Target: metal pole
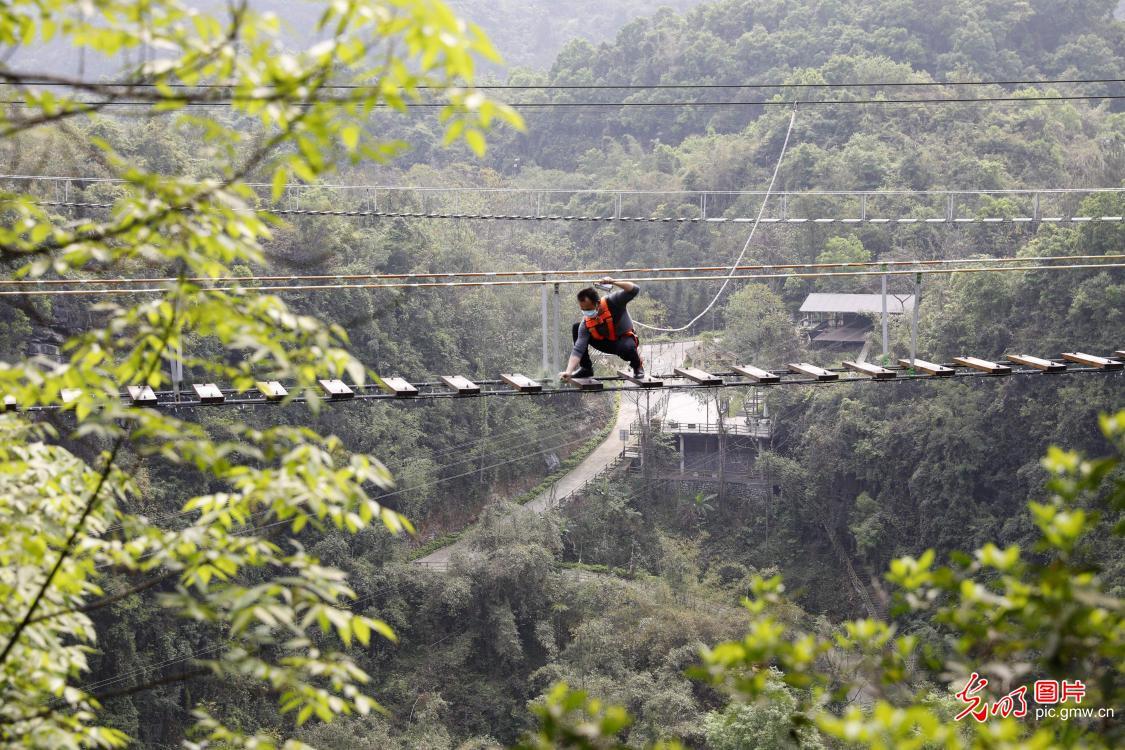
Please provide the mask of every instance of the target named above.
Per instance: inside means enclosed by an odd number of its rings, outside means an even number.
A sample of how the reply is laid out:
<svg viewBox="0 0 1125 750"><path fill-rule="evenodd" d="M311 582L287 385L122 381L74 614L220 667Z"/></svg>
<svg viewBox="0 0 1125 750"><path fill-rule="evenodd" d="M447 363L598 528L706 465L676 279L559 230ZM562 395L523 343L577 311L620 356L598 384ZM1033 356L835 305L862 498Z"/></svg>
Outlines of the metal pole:
<svg viewBox="0 0 1125 750"><path fill-rule="evenodd" d="M916 274L914 285L914 308L912 317L911 332L911 352L910 357L911 367L914 368L916 354L917 342L917 337L918 317L921 299L921 286L922 274Z"/></svg>
<svg viewBox="0 0 1125 750"><path fill-rule="evenodd" d="M641 457L642 476L647 482L648 474L648 467L645 454L648 452L650 444L650 403L651 389L645 389L645 416L642 434Z"/></svg>
<svg viewBox="0 0 1125 750"><path fill-rule="evenodd" d="M180 400L180 393L183 377L182 341L177 343L175 356L170 365L171 377L175 402Z"/></svg>
<svg viewBox="0 0 1125 750"><path fill-rule="evenodd" d="M481 429L481 433L486 436L490 435L488 416L488 399L481 399L484 401L483 408L483 415ZM478 481L483 484L484 480L485 464L485 458L487 454L482 445L479 464L478 477Z"/></svg>
<svg viewBox="0 0 1125 750"><path fill-rule="evenodd" d="M541 292L541 322L542 344L542 372L549 375L551 371L551 359L549 349L550 344L548 319L548 285L544 282Z"/></svg>
<svg viewBox="0 0 1125 750"><path fill-rule="evenodd" d="M888 314L887 291L887 275L883 274L881 281L882 303L882 363L885 367L888 361L889 350L888 345Z"/></svg>
<svg viewBox="0 0 1125 750"><path fill-rule="evenodd" d="M560 371L562 368L562 362L565 357L565 343L560 347L560 336L563 336L562 341L565 342L565 335L562 331L560 317L561 313L560 308L560 285L556 283L554 286L553 334L553 371Z"/></svg>

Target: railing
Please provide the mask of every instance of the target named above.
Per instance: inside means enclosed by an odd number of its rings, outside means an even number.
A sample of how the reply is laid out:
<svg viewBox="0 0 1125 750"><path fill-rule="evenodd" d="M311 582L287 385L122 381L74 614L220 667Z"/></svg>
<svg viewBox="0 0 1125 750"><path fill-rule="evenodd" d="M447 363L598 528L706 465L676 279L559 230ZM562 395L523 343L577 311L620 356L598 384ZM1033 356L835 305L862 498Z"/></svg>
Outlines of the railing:
<svg viewBox="0 0 1125 750"><path fill-rule="evenodd" d="M602 480L626 461L628 457L625 454L625 448L612 461L596 473L584 481L582 485L555 499L552 505L555 507L561 507L564 503L568 502L576 496L586 491L592 485Z"/></svg>
<svg viewBox="0 0 1125 750"><path fill-rule="evenodd" d="M411 562L411 565L417 565L436 572L448 572L451 567L451 561L447 559L447 560L428 561L422 560L415 560Z"/></svg>
<svg viewBox="0 0 1125 750"><path fill-rule="evenodd" d="M327 196L332 205L350 207L376 215L406 211L501 219L588 218L593 215L602 220L654 220L746 223L756 220L744 210L765 194L761 191L564 189L501 187L449 187L327 184L289 187L275 208L296 212ZM922 223L929 224L1074 222L1097 221L1121 223L1125 216L1077 216L1082 198L1100 194L1122 195L1125 187L1091 188L980 190L847 190L773 191L763 223L795 224ZM120 178L0 174L0 183L21 191L37 191L42 198L65 203L83 195L83 189L95 184L127 186ZM269 204L270 184L250 183ZM1003 200L1003 211L992 207Z"/></svg>
<svg viewBox="0 0 1125 750"><path fill-rule="evenodd" d="M671 433L702 434L716 434L723 433L729 435L740 435L769 438L771 433L769 423L760 421L753 425L739 424L727 424L723 426L713 423L683 423L671 421L663 423L663 431Z"/></svg>
<svg viewBox="0 0 1125 750"><path fill-rule="evenodd" d="M753 471L725 470L721 481L727 485L760 490L768 490L770 486L769 482ZM720 483L720 478L717 471L694 474L689 471L682 474L674 473L665 473L657 474L656 478L666 481L674 482L716 484Z"/></svg>

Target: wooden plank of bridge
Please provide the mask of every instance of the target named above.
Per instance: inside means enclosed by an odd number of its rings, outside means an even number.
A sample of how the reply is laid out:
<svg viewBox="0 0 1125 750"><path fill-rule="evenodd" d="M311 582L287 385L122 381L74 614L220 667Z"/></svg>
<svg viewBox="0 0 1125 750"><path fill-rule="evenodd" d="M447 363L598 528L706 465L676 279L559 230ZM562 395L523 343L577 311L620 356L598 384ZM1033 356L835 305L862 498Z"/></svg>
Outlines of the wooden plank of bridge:
<svg viewBox="0 0 1125 750"><path fill-rule="evenodd" d="M632 371L627 368L622 368L617 371L622 378L643 388L658 388L663 387L663 380L657 379L647 375L643 378L639 379L633 376Z"/></svg>
<svg viewBox="0 0 1125 750"><path fill-rule="evenodd" d="M530 379L524 375L519 373L506 374L502 373L500 377L513 388L518 391L528 393L542 392L542 384Z"/></svg>
<svg viewBox="0 0 1125 750"><path fill-rule="evenodd" d="M701 385L710 386L723 384L722 378L711 374L696 368L690 368L674 367L675 374L693 381Z"/></svg>
<svg viewBox="0 0 1125 750"><path fill-rule="evenodd" d="M337 379L320 379L318 382L330 400L340 400L349 399L354 397L354 391L341 380Z"/></svg>
<svg viewBox="0 0 1125 750"><path fill-rule="evenodd" d="M481 387L462 376L458 375L452 376L440 376L440 380L447 386L456 392L458 396L475 395L481 393Z"/></svg>
<svg viewBox="0 0 1125 750"><path fill-rule="evenodd" d="M15 411L18 407L16 398L11 395L5 395L0 406L0 412Z"/></svg>
<svg viewBox="0 0 1125 750"><path fill-rule="evenodd" d="M204 404L220 404L225 402L225 396L216 384L212 383L207 383L203 384L193 384L193 388L200 402Z"/></svg>
<svg viewBox="0 0 1125 750"><path fill-rule="evenodd" d="M403 378L399 377L380 378L380 387L385 391L392 394L397 398L409 398L418 395L418 389Z"/></svg>
<svg viewBox="0 0 1125 750"><path fill-rule="evenodd" d="M867 362L851 361L846 361L842 364L848 369L863 375L866 375L876 380L887 379L892 379L897 375L894 371Z"/></svg>
<svg viewBox="0 0 1125 750"><path fill-rule="evenodd" d="M1115 357L1120 360L1125 360L1125 350L1116 350L1115 353Z"/></svg>
<svg viewBox="0 0 1125 750"><path fill-rule="evenodd" d="M157 398L151 387L147 385L132 385L127 387L130 398L133 404L137 406L155 406L157 403Z"/></svg>
<svg viewBox="0 0 1125 750"><path fill-rule="evenodd" d="M1040 358L1029 355L1006 355L1007 359L1012 362L1037 369L1047 373L1064 372L1067 368L1066 364Z"/></svg>
<svg viewBox="0 0 1125 750"><path fill-rule="evenodd" d="M1108 370L1120 370L1125 368L1125 363L1111 359L1079 352L1062 353L1063 358L1069 361L1088 366Z"/></svg>
<svg viewBox="0 0 1125 750"><path fill-rule="evenodd" d="M748 377L760 383L777 383L781 381L781 376L777 374L748 365L733 365L731 369L735 372Z"/></svg>
<svg viewBox="0 0 1125 750"><path fill-rule="evenodd" d="M912 363L910 359L903 358L898 360L900 366L907 369L914 369L932 376L952 376L955 372L953 368L938 364L916 359Z"/></svg>
<svg viewBox="0 0 1125 750"><path fill-rule="evenodd" d="M956 364L993 375L1006 375L1011 374L1012 370L1010 366L997 363L970 356L963 356L961 357L954 357L953 360Z"/></svg>
<svg viewBox="0 0 1125 750"><path fill-rule="evenodd" d="M808 363L789 363L787 366L789 370L795 373L807 375L815 378L819 381L831 381L838 380L839 374L816 366Z"/></svg>
<svg viewBox="0 0 1125 750"><path fill-rule="evenodd" d="M566 380L572 385L583 391L598 391L603 390L604 384L595 378L572 378Z"/></svg>
<svg viewBox="0 0 1125 750"><path fill-rule="evenodd" d="M257 390L269 401L279 401L289 394L287 390L279 381L256 381Z"/></svg>

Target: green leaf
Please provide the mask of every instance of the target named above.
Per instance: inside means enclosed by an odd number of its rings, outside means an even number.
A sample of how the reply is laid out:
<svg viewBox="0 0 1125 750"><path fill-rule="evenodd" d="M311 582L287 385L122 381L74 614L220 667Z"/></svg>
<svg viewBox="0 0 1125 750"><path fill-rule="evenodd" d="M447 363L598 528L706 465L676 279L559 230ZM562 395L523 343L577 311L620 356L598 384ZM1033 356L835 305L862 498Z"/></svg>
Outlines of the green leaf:
<svg viewBox="0 0 1125 750"><path fill-rule="evenodd" d="M275 203L279 201L284 194L288 183L289 171L286 166L282 165L275 168L272 179L271 194L272 201Z"/></svg>
<svg viewBox="0 0 1125 750"><path fill-rule="evenodd" d="M376 620L369 620L368 622L371 628L388 640L393 642L397 642L397 637L392 628L383 621L375 619Z"/></svg>
<svg viewBox="0 0 1125 750"><path fill-rule="evenodd" d="M487 148L484 136L481 131L474 128L475 129L468 129L465 133L465 141L476 156L481 157L485 155Z"/></svg>
<svg viewBox="0 0 1125 750"><path fill-rule="evenodd" d="M340 131L341 140L344 144L346 149L350 152L355 152L359 141L361 131L358 125L351 124L343 127Z"/></svg>
<svg viewBox="0 0 1125 750"><path fill-rule="evenodd" d="M52 228L49 224L43 223L39 223L34 226L30 233L30 241L34 244L41 244L52 232Z"/></svg>
<svg viewBox="0 0 1125 750"><path fill-rule="evenodd" d="M352 626L357 639L363 646L369 646L371 628L363 617L358 617L353 619Z"/></svg>
<svg viewBox="0 0 1125 750"><path fill-rule="evenodd" d="M458 139L464 133L466 125L464 120L459 119L454 121L447 127L443 137L443 145L448 146Z"/></svg>

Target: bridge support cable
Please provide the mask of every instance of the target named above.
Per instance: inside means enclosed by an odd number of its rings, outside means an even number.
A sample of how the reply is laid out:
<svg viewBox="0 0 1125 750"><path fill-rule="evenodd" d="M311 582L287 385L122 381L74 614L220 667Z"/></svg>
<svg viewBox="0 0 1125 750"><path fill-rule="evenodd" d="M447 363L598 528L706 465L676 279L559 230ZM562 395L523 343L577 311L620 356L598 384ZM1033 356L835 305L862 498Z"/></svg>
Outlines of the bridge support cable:
<svg viewBox="0 0 1125 750"><path fill-rule="evenodd" d="M441 187L327 184L290 186L288 207L269 204L270 184L249 183L261 195L261 206L250 210L265 211L279 215L354 217L384 219L586 222L632 222L692 224L751 223L754 217L725 215L711 207L729 205L740 198L762 196L762 190L638 190L601 188ZM761 222L790 226L809 224L1029 224L1075 222L1123 222L1123 215L1076 215L1073 210L1082 197L1105 193L1125 195L1125 188L1047 188L988 190L830 190L774 191L785 211L762 217ZM12 192L38 193L44 207L71 208L111 208L113 203L73 199L71 194L88 185L107 184L127 186L127 182L115 177L0 174L0 183L10 184ZM1004 198L1017 203L1023 213L1019 216L991 216L980 202L984 198ZM878 207L883 199L891 199L896 204L904 198L918 200L916 208L878 216ZM621 208L622 198L653 202L652 214L623 215ZM842 211L830 216L822 210L823 198L844 200L856 203L856 212ZM494 201L477 213L465 213L460 200L466 193ZM332 208L300 208L302 194L313 196L329 194ZM604 206L593 214L562 213L575 200ZM806 215L793 215L792 205L808 198L818 199L814 210ZM659 211L657 207L689 204L701 206L695 215ZM405 207L436 204L439 210L407 211Z"/></svg>
<svg viewBox="0 0 1125 750"><path fill-rule="evenodd" d="M602 268L553 271L509 271L322 274L255 275L232 277L128 277L61 279L0 278L0 287L29 288L45 293L51 289L62 287L125 287L121 293L149 291L135 287L141 284L169 284L183 281L195 284L212 284L218 282L335 282L383 281L400 283L422 280L433 283L414 285L441 287L508 285L495 279L523 279L522 284L540 284L528 277L550 278L557 296L559 283L588 285L590 280L582 277L629 274L634 281L717 281L725 278L717 272L728 272L727 266L683 266L678 267ZM1125 261L1125 253L1103 253L1090 255L994 257L831 262L823 263L750 264L736 266L737 271L801 272L808 279L814 271L823 275L837 274L829 269L845 269L858 276L911 274L916 272L935 273L947 268L959 272L970 272L978 266L989 264L997 269L1028 270L1088 268L1090 260L1112 267L1107 261ZM266 289L318 289L318 285L305 287L266 287ZM678 274L666 277L639 278L637 274ZM384 288L389 285L359 285L355 288ZM19 292L7 292L4 296L12 296ZM861 273L852 269L869 269ZM759 276L737 278L767 278Z"/></svg>
<svg viewBox="0 0 1125 750"><path fill-rule="evenodd" d="M939 364L916 359L900 359L897 367L872 368L851 361L838 368L821 367L803 362L788 363L780 368L760 368L742 364L729 372L705 372L696 368L677 367L672 374L651 376L639 384L628 373L591 378L577 384L545 384L518 373L504 373L499 380L483 379L470 380L457 375L445 376L437 380L411 383L402 378L392 378L395 387L342 384L349 391L347 398L332 402L338 406L361 401L392 400L405 403L442 399L465 399L507 396L542 396L627 391L634 393L650 390L690 390L724 388L762 388L871 382L888 383L1002 375L1116 374L1125 369L1125 360L1077 352L1068 352L1053 360L1023 354L1000 357L1020 365L1019 357L1026 362L1021 369L972 356L956 356L951 363ZM178 396L172 391L152 391L155 402L146 397L147 408L172 409L233 406L277 406L309 400L293 386L279 385L290 394L278 400L262 389L240 391L207 383L192 386L197 398ZM0 404L0 410L50 411L66 408L76 394L70 394L63 402L20 406L7 395ZM133 402L127 391L118 395L124 404Z"/></svg>
<svg viewBox="0 0 1125 750"><path fill-rule="evenodd" d="M535 222L610 222L664 224L746 224L755 222L753 217L703 216L620 215L482 214L433 212L406 212L336 209L240 209L282 216L306 216L340 218ZM929 216L924 213L917 215L879 217L867 215L865 209L861 209L861 216L763 216L759 223L787 227L811 225L904 225L951 226L985 224L1018 224L1022 225L1098 223L1125 223L1125 215L1069 215L1041 216L1037 214L1029 216ZM113 203L40 201L37 206L59 208L113 208Z"/></svg>
<svg viewBox="0 0 1125 750"><path fill-rule="evenodd" d="M1116 262L1036 264L1032 265L1007 265L1010 259L981 259L972 261L963 261L955 267L899 268L887 270L783 272L718 275L714 274L632 277L632 282L704 282L723 281L724 286L732 280L752 280L763 281L789 279L853 278L882 275L899 276L938 274L956 275L974 273L1015 273L1033 271L1055 272L1059 271L1125 268L1125 263ZM233 285L207 286L206 291L237 293L254 292L305 292L383 289L419 289L516 286L542 286L543 280L526 279L455 281L395 281L374 283L347 281L345 276L327 277L316 276L317 281L340 280L336 283L269 284L246 288L238 284L258 280L251 277L202 279L206 282L239 282ZM19 288L0 290L0 297L79 296L116 296L128 294L166 294L169 288L162 285L139 287L118 285L134 281L128 279L106 280L45 280L41 282L22 280L0 281L0 286ZM589 285L589 277L552 278L554 284ZM682 328L674 329L646 326L650 329L665 332L679 332ZM1114 260L1120 258L1120 254L1097 256L1098 260ZM978 266L967 263L998 263L1002 265ZM58 288L58 284L69 284L76 288ZM301 280L306 277L294 276L284 280ZM164 280L148 280L153 284L163 284ZM113 288L92 288L100 285L113 285ZM482 276L499 276L507 274L487 273ZM1052 260L1074 260L1066 257Z"/></svg>
<svg viewBox="0 0 1125 750"><path fill-rule="evenodd" d="M797 105L794 104L787 127L782 145L772 174L757 215L746 240L738 256L729 271L720 288L710 302L706 305L702 311L683 326L671 328L650 325L634 319L634 325L643 329L667 333L673 333L685 331L701 319L713 308L727 288L731 279L735 276L738 266L742 261L752 242L756 231L762 220L789 144L797 113Z"/></svg>

